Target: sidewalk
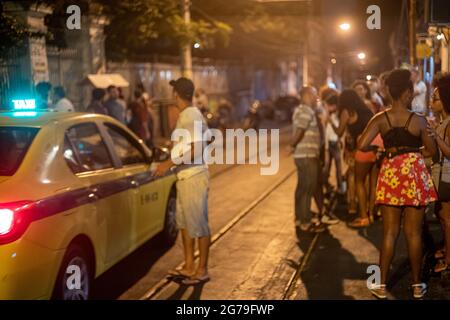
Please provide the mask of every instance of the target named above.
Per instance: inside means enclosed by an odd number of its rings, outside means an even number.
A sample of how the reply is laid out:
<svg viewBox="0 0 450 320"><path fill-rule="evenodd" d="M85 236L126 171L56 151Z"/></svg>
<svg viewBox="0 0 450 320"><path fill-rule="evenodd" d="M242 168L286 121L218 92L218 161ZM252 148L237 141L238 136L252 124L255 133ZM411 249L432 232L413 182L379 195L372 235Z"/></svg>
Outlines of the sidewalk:
<svg viewBox="0 0 450 320"><path fill-rule="evenodd" d="M339 208L338 215L343 221L337 225L331 226L329 230L319 235L310 255L306 258L305 254L310 248L314 234L295 234L292 218L293 198L292 193L295 187L296 177L292 176L261 203L242 221L212 248L210 271L212 280L203 286L189 287L173 282L155 298L160 299L195 299L209 300L218 299L247 300L282 299L289 281L304 259L307 260L298 280L294 294L291 298L301 300L308 299L321 300L328 299L339 300L344 299L375 300L366 287L368 265L378 264L379 251L382 235L382 225L380 220L367 229L355 230L347 227L345 221L354 218L346 213L344 205ZM411 300L409 288L410 270L404 237L401 233L393 263L389 283L389 299ZM429 294L426 299L450 299L450 277L446 275L443 279L433 278L429 281ZM433 223L430 228L436 236L439 226Z"/></svg>
<svg viewBox="0 0 450 320"><path fill-rule="evenodd" d="M160 299L200 299L204 300L223 299L242 300L281 299L284 288L294 270L296 260L297 262L302 254L298 247L295 231L293 227L292 208L292 192L296 182L296 176L293 175L263 201L211 248L210 261L210 269L211 281L202 286L189 287L173 282L155 298Z"/></svg>
<svg viewBox="0 0 450 320"><path fill-rule="evenodd" d="M328 232L321 234L315 249L301 277L296 299L375 299L367 289L366 281L369 275L366 271L369 265L378 265L379 254L382 238L382 222L378 221L368 228L356 230L348 228L344 222L353 219L347 213L345 206L341 205L337 212L338 217L343 220L340 224L330 227ZM389 277L388 287L389 299L397 299L404 300L411 299L410 288L410 269L405 238L402 230L399 237ZM445 274L442 278L430 277L428 283L430 292L425 299L450 299L450 276ZM435 220L429 218L429 228L435 241L440 240L440 227Z"/></svg>

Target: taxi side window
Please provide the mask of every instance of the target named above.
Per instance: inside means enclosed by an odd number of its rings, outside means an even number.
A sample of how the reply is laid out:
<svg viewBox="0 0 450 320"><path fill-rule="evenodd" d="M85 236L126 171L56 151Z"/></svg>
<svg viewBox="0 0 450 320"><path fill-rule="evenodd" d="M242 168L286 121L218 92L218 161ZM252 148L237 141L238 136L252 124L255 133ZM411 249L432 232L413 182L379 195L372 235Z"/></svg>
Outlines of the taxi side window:
<svg viewBox="0 0 450 320"><path fill-rule="evenodd" d="M75 153L74 158L79 164L75 173L100 170L103 169L112 168L113 164L105 144L98 130L97 126L93 123L86 123L84 124L76 125L67 130L66 135L68 141L73 148ZM73 165L69 164L69 165L72 169ZM70 161L66 158L68 162Z"/></svg>
<svg viewBox="0 0 450 320"><path fill-rule="evenodd" d="M138 142L130 135L120 128L114 125L107 123L105 123L107 130L113 141L114 148L116 153L124 166L129 165L144 163L146 163L146 159L145 154Z"/></svg>
<svg viewBox="0 0 450 320"><path fill-rule="evenodd" d="M74 149L67 136L66 134L64 141L64 148L63 152L64 158L69 167L72 171L74 173L79 173L85 171L85 170L81 164L80 160L79 160L77 155L74 151Z"/></svg>

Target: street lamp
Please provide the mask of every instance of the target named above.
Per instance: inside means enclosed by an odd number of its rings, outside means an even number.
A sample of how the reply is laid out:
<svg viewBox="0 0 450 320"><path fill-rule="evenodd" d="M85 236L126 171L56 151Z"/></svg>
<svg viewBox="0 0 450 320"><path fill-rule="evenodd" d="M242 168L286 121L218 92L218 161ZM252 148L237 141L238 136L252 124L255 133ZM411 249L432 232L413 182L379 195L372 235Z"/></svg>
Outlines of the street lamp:
<svg viewBox="0 0 450 320"><path fill-rule="evenodd" d="M346 31L350 30L351 26L350 24L345 22L346 23L341 23L339 26L340 29L344 31Z"/></svg>
<svg viewBox="0 0 450 320"><path fill-rule="evenodd" d="M359 52L357 56L359 60L364 60L366 58L366 54L363 52Z"/></svg>

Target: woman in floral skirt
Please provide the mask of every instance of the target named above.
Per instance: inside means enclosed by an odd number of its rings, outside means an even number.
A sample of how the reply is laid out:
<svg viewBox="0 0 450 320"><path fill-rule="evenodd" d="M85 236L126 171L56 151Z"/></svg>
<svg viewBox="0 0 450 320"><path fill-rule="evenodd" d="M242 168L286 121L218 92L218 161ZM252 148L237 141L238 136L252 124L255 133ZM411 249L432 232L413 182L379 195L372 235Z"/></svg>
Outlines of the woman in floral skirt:
<svg viewBox="0 0 450 320"><path fill-rule="evenodd" d="M427 170L422 152L425 147L427 153L433 155L437 150L434 139L428 134L426 119L410 111L411 102L414 96L413 84L411 80L411 74L408 70L398 69L391 72L386 81L393 101L392 107L376 115L370 122L358 141L358 147L361 151L366 149L377 134L381 133L386 151L378 177L376 193L376 203L380 206L383 219L383 240L380 255L381 283L373 286L370 290L377 298L387 298L386 287L387 278L401 224L402 215L404 212L404 232L406 237L412 273L412 289L414 298L422 298L427 290L426 284L421 282L420 276L422 257L422 227L426 205L437 200L437 194L430 175Z"/></svg>

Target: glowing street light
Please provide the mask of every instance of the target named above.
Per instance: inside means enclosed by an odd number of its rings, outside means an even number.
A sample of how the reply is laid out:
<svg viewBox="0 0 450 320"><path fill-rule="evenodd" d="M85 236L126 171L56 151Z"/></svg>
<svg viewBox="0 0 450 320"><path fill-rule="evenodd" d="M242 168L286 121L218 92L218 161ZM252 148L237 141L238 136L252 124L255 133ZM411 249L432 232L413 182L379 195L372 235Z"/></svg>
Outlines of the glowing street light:
<svg viewBox="0 0 450 320"><path fill-rule="evenodd" d="M364 60L366 58L366 54L363 52L359 52L357 56L359 60Z"/></svg>
<svg viewBox="0 0 450 320"><path fill-rule="evenodd" d="M346 31L350 30L351 26L349 23L341 23L339 26L340 29L344 31Z"/></svg>
<svg viewBox="0 0 450 320"><path fill-rule="evenodd" d="M201 43L195 43L194 46L195 49L199 49L201 45L199 44Z"/></svg>

